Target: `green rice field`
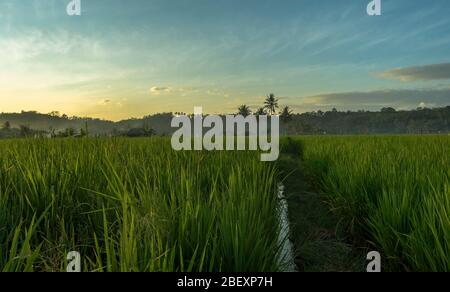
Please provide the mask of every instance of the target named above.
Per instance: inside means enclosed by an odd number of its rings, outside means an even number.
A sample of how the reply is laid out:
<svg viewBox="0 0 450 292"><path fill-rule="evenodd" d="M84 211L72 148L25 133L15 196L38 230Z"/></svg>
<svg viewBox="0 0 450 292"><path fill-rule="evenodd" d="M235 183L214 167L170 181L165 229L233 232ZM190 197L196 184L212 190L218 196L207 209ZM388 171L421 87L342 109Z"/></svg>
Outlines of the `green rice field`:
<svg viewBox="0 0 450 292"><path fill-rule="evenodd" d="M191 271L258 272L281 270L277 189L283 178L280 163L260 163L260 153L248 151L196 152L177 152L172 150L169 139L163 138L86 138L82 139L25 139L0 141L0 271L66 271L66 254L72 250L81 253L83 271ZM302 170L317 190L325 195L326 203L339 220L339 227L350 235L352 245L378 251L382 254L384 271L450 271L450 136L306 136L291 138L290 143L282 142L283 153L296 153Z"/></svg>
<svg viewBox="0 0 450 292"><path fill-rule="evenodd" d="M70 250L81 253L83 271L271 271L280 269L277 259L278 248L277 186L275 165L261 163L257 152L174 152L168 139L117 139L20 140L0 141L0 271L66 271L65 257Z"/></svg>
<svg viewBox="0 0 450 292"><path fill-rule="evenodd" d="M386 269L396 271L450 271L450 136L374 136L372 137L312 137L300 138L304 144L304 170L311 176L317 187L327 196L330 206L340 219L340 225L351 234L359 244L369 243L372 249L379 251L383 256Z"/></svg>

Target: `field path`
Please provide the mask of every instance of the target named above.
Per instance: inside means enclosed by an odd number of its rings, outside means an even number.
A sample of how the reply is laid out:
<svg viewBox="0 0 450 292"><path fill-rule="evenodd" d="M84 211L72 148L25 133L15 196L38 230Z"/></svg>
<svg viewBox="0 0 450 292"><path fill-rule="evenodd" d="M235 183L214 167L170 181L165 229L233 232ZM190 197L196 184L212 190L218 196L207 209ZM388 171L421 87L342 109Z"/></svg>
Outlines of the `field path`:
<svg viewBox="0 0 450 292"><path fill-rule="evenodd" d="M345 235L340 234L338 220L330 211L329 205L325 201L324 196L315 191L311 184L301 170L300 164L300 160L290 157L284 157L282 160L282 166L284 173L289 174L284 183L289 205L289 214L291 225L291 238L294 244L296 256L296 264L300 272L333 272L364 271L365 259L365 250L356 249L346 242Z"/></svg>

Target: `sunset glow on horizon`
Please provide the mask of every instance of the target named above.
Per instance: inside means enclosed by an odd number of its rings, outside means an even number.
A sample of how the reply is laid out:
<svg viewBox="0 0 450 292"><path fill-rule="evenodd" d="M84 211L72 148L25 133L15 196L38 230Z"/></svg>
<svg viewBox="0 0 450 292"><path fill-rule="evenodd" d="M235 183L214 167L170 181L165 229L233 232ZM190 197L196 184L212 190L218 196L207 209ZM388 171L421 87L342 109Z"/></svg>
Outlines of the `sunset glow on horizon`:
<svg viewBox="0 0 450 292"><path fill-rule="evenodd" d="M71 115L118 120L161 112L192 112L194 106L202 106L207 113L232 113L243 103L255 110L262 104L265 95L273 92L287 105L299 112L337 108L341 110L378 110L385 106L409 110L423 104L432 107L448 105L450 100L450 19L444 15L450 11L450 2L443 0L430 2L384 1L382 17L371 17L366 14L366 1L335 1L215 0L153 1L96 0L82 1L82 16L69 16L65 13L68 0L0 0L0 112L19 112L23 110L33 110L45 113L57 111Z"/></svg>

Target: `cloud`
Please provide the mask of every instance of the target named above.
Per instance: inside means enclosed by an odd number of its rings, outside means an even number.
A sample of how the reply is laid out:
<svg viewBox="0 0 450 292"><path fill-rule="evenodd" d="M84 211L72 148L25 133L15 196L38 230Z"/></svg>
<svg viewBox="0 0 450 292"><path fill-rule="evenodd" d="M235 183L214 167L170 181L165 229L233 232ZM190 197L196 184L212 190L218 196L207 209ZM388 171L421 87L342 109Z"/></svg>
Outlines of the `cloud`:
<svg viewBox="0 0 450 292"><path fill-rule="evenodd" d="M116 101L109 99L102 99L95 105L105 108L121 108L125 106L124 99L121 100L123 101Z"/></svg>
<svg viewBox="0 0 450 292"><path fill-rule="evenodd" d="M158 95L162 93L167 93L171 92L171 88L169 87L159 87L155 86L150 88L150 93L154 95Z"/></svg>
<svg viewBox="0 0 450 292"><path fill-rule="evenodd" d="M306 110L330 109L334 107L344 110L350 109L351 110L361 109L374 110L387 106L394 107L400 109L411 109L416 108L419 104L424 104L428 106L445 106L450 105L450 88L429 88L425 89L397 89L381 90L361 92L354 92L332 93L319 95L309 96L301 98L287 98L296 108Z"/></svg>
<svg viewBox="0 0 450 292"><path fill-rule="evenodd" d="M73 59L83 60L87 59L92 60L98 59L109 51L98 39L91 37L87 37L77 33L73 33L69 31L60 29L52 32L36 29L21 30L17 32L14 37L0 37L0 47L2 47L0 54L0 61L5 61L10 60L16 62L20 61L43 60L42 58L50 58L61 57L65 58L69 56Z"/></svg>
<svg viewBox="0 0 450 292"><path fill-rule="evenodd" d="M225 98L230 97L230 93L222 89L214 87L171 87L167 86L163 87L153 86L155 87L151 87L149 91L151 95L170 94L174 96L178 96L185 97L189 96L196 97L206 96L211 97L220 97Z"/></svg>
<svg viewBox="0 0 450 292"><path fill-rule="evenodd" d="M111 100L107 99L103 99L105 100L101 100L99 104L105 105L111 102Z"/></svg>
<svg viewBox="0 0 450 292"><path fill-rule="evenodd" d="M436 104L430 103L422 102L417 106L420 108L431 108L436 107Z"/></svg>
<svg viewBox="0 0 450 292"><path fill-rule="evenodd" d="M440 64L436 64L420 66L402 68L398 68L391 70L383 72L376 75L385 78L403 81L420 81L439 80L450 79L450 63L442 63Z"/></svg>

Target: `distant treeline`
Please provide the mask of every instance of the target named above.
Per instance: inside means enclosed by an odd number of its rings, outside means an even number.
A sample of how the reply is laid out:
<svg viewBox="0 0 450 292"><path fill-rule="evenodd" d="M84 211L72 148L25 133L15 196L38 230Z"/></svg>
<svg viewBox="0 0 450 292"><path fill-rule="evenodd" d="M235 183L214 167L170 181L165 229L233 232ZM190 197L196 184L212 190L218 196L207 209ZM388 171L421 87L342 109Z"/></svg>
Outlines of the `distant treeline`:
<svg viewBox="0 0 450 292"><path fill-rule="evenodd" d="M450 133L450 106L430 109L426 108L419 108L415 110L407 111L397 111L392 108L383 108L380 112L359 111L355 112L349 111L345 112L341 112L335 109L331 111L321 112L322 111L299 114L294 114L290 122L283 125L283 130L285 134L376 134L419 134Z"/></svg>
<svg viewBox="0 0 450 292"><path fill-rule="evenodd" d="M392 108L384 108L379 112L359 111L349 111L343 112L336 109L324 112L320 111L297 114L287 111L281 115L281 133L285 135L320 134L335 134L339 135L348 134L419 134L450 133L450 106L446 107L429 109L424 107L409 111L397 111ZM158 135L163 136L172 134L174 130L170 126L171 120L175 113L164 113L147 116L139 119L135 118L116 122L98 119L79 117L70 117L54 112L45 114L33 111L17 113L0 113L0 138L26 137L33 136L58 137L113 136L128 136L133 137Z"/></svg>

